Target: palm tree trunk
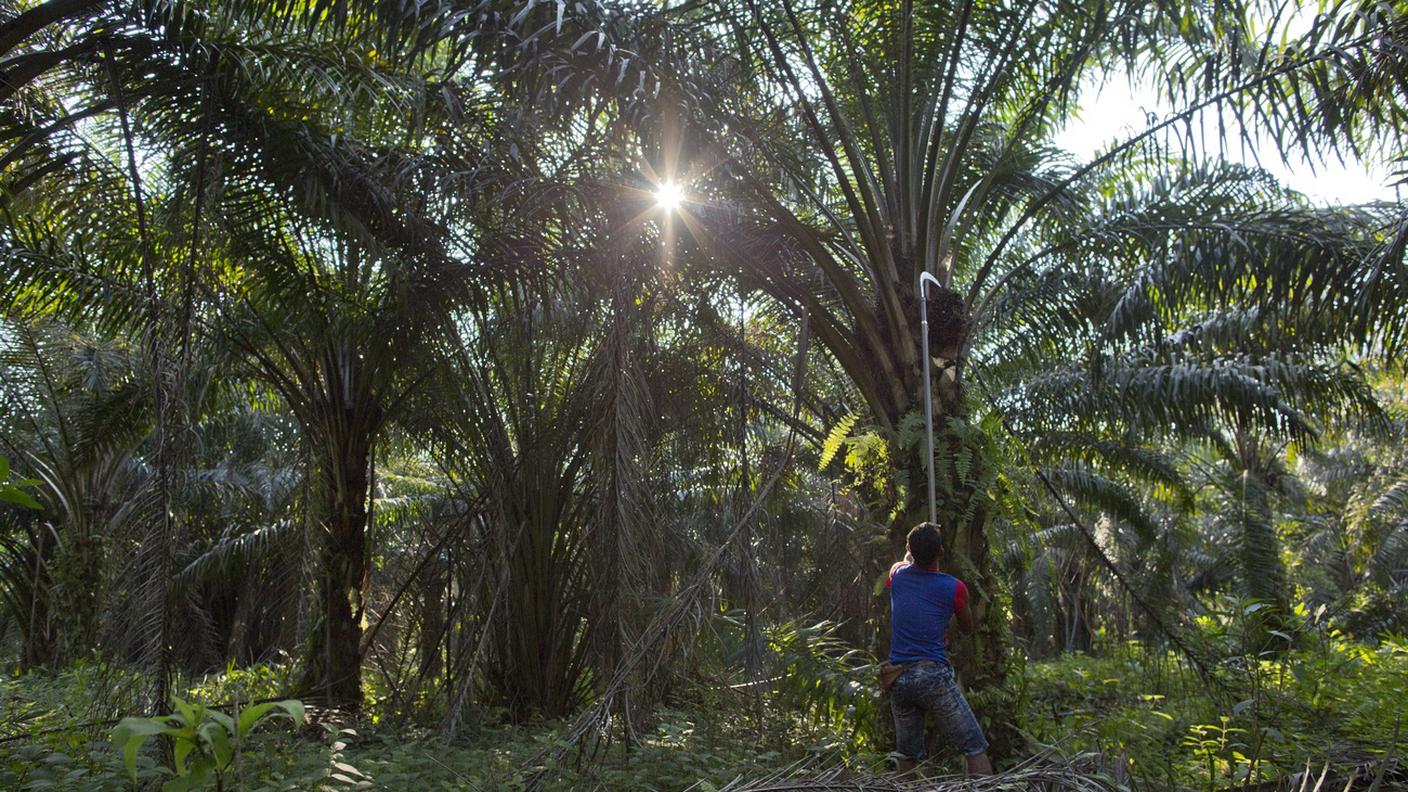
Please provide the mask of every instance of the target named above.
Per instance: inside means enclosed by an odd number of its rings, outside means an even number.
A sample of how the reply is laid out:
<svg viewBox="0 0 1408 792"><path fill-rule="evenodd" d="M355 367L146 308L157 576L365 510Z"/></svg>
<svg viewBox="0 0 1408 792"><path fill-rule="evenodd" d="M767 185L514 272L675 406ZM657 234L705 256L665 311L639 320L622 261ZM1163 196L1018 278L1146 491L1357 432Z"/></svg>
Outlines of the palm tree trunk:
<svg viewBox="0 0 1408 792"><path fill-rule="evenodd" d="M45 667L54 662L58 649L55 638L52 610L54 584L51 572L57 537L53 530L43 525L33 525L26 528L29 538L28 553L16 554L32 575L29 580L27 622L20 635L20 670L25 671Z"/></svg>
<svg viewBox="0 0 1408 792"><path fill-rule="evenodd" d="M349 709L358 709L362 703L360 642L365 578L367 573L366 528L368 519L367 502L372 438L370 434L349 431L341 435L346 441L332 454L324 473L325 505L324 542L320 553L321 569L317 603L322 612L306 644L304 672L301 687L307 695L326 699L329 705Z"/></svg>
<svg viewBox="0 0 1408 792"><path fill-rule="evenodd" d="M430 565L424 578L423 591L420 607L420 628L417 639L418 673L420 679L433 678L439 674L442 666L441 637L445 633L447 618L446 595L452 570L450 566L437 558Z"/></svg>

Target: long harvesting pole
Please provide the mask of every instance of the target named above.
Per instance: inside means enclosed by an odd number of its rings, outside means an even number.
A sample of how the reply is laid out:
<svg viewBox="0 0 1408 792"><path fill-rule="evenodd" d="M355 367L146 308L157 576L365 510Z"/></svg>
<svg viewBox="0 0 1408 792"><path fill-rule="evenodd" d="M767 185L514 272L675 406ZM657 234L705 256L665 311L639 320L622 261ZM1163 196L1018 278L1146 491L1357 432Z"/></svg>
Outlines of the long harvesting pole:
<svg viewBox="0 0 1408 792"><path fill-rule="evenodd" d="M929 328L927 310L927 300L926 283L932 283L936 286L940 286L938 279L927 271L920 274L919 287L921 302L921 342L923 362L923 385L925 408L926 448L927 454L926 459L929 512L929 522L937 523L934 460L934 445L929 343Z"/></svg>

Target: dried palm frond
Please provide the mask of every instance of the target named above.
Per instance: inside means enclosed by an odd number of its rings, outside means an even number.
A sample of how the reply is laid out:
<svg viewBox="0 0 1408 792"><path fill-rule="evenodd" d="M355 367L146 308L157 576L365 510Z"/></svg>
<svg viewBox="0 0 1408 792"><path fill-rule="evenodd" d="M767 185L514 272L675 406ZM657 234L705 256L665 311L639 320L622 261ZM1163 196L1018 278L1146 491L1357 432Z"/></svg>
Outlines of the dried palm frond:
<svg viewBox="0 0 1408 792"><path fill-rule="evenodd" d="M1097 754L1085 753L1067 757L1044 752L1027 759L1010 769L990 776L967 777L951 776L917 780L898 780L894 777L859 771L840 765L821 771L789 768L766 778L749 780L740 778L721 788L719 792L919 792L997 792L1001 790L1043 790L1047 792L1112 792L1126 788L1108 774L1103 758Z"/></svg>

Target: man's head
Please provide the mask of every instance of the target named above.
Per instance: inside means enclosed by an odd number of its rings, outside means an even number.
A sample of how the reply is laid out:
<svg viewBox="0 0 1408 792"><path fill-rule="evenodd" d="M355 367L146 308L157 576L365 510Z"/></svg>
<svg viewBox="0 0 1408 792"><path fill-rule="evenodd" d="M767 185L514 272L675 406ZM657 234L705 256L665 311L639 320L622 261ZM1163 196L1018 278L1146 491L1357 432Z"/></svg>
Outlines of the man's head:
<svg viewBox="0 0 1408 792"><path fill-rule="evenodd" d="M907 537L908 546L915 562L921 566L932 566L938 559L942 546L942 540L939 527L933 523L923 522L911 529Z"/></svg>

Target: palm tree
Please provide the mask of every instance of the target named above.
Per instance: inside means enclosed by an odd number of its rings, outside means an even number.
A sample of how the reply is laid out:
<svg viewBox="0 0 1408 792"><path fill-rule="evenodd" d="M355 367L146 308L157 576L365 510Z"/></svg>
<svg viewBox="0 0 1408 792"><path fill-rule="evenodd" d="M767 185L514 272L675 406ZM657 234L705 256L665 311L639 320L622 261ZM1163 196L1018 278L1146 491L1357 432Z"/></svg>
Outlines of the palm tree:
<svg viewBox="0 0 1408 792"><path fill-rule="evenodd" d="M119 3L84 4L68 30L47 28L26 42L37 65L45 36L67 35L101 56L96 68L79 59L52 64L24 86L34 111L9 115L7 131L23 141L10 154L7 196L30 202L30 220L7 226L11 309L99 321L115 330L148 324L156 359L176 360L193 329L236 352L243 365L283 398L298 420L321 473L323 541L319 599L326 611L306 650L307 686L347 705L360 701L359 611L366 566L365 530L372 447L415 379L414 357L443 322L475 268L448 253L449 227L464 217L482 180L459 174L498 160L472 148L480 138L446 135L447 124L470 121L457 88L431 87L422 74L386 65L330 26L314 39L282 27L266 5L205 14L186 4L165 5L148 15ZM112 144L128 167L116 168L88 143L95 138ZM137 150L162 153L158 162L138 162ZM102 133L74 130L80 118ZM107 211L90 212L94 196Z"/></svg>
<svg viewBox="0 0 1408 792"><path fill-rule="evenodd" d="M712 190L729 201L728 211L700 210L694 228L701 247L807 320L861 394L878 429L894 439L899 500L890 534L894 544L924 512L917 484L932 463L947 494L941 512L959 570L977 583L982 659L967 662L980 688L1001 689L1003 628L986 528L990 471L973 383L1022 430L1033 425L1012 412L1042 409L1023 396L1053 398L1052 418L1121 390L1109 407L1131 408L1116 419L1144 430L1177 412L1257 411L1273 422L1269 381L1256 396L1234 368L1209 360L1180 378L1160 347L1136 367L1094 371L1099 388L1072 388L1076 355L1097 366L1116 352L1111 346L1169 332L1201 311L1245 302L1276 315L1335 310L1353 334L1344 341L1393 346L1402 338L1401 284L1375 280L1376 263L1402 257L1390 243L1378 255L1361 255L1382 235L1372 224L1349 231L1363 241L1353 252L1336 241L1344 222L1263 191L1264 204L1240 204L1261 178L1168 163L1162 147L1174 130L1204 113L1297 134L1300 144L1332 143L1337 129L1352 128L1358 136L1402 134L1390 92L1377 83L1336 106L1324 91L1306 106L1309 74L1343 87L1365 77L1363 59L1392 55L1397 19L1338 5L1303 37L1278 46L1279 25L1259 38L1257 6L1190 8L1136 3L998 6L897 3L809 5L759 2L700 10L691 81L728 86L714 93L678 90L688 123L679 135L680 180L693 181L706 204ZM1071 161L1046 142L1076 107L1085 78L1100 71L1144 73L1178 102L1180 110L1087 163ZM929 302L936 425L944 430L942 457L925 461L905 424L924 400L917 327L918 275L936 275L942 286ZM1122 302L1104 306L1104 327L1091 327L1070 281L1095 274L1082 254L1116 259L1132 279ZM1162 198L1119 214L1119 199L1140 172ZM1006 368L1051 366L1045 383L1010 392ZM1242 254L1247 239L1265 247L1257 255Z"/></svg>
<svg viewBox="0 0 1408 792"><path fill-rule="evenodd" d="M1408 227L1395 208L1353 213L1316 212L1251 172L1170 163L1159 144L1203 109L1258 121L1283 139L1367 147L1379 137L1401 135L1404 106L1394 101L1403 21L1389 12L1338 5L1287 46L1252 35L1254 8L1187 9L1141 3L930 7L907 2L801 7L789 0L659 10L588 3L197 2L160 4L50 0L0 22L0 49L11 54L1 131L16 143L3 157L8 309L96 321L115 331L147 330L156 371L176 372L191 329L231 347L240 369L279 395L296 418L320 475L320 624L307 643L305 686L344 704L360 701L360 625L375 447L443 356L465 349L460 326L478 264L520 266L519 240L482 229L544 216L523 208L562 196L523 189L581 169L569 139L597 140L603 111L650 138L644 147L687 165L660 172L727 199L684 218L700 244L694 264L725 268L801 317L850 380L900 472L877 489L895 541L923 510L915 491L928 465L939 469L954 564L979 592L978 688L1002 689L1004 628L988 531L999 475L1006 433L1037 442L1033 460L1060 489L1102 512L1135 516L1138 486L1178 483L1152 445L1166 438L1215 444L1221 432L1295 440L1315 434L1301 408L1319 396L1356 402L1357 378L1322 361L1341 342L1391 354L1407 328L1401 260ZM1146 71L1181 111L1089 163L1072 162L1046 143L1079 100L1084 77L1099 68ZM941 456L924 460L915 426L924 391L914 317L921 271L942 281L930 304ZM196 411L182 388L155 391L161 438ZM459 433L534 434L482 404ZM543 115L505 111L517 100L544 104ZM500 443L500 458L518 460L524 449ZM551 518L527 524L551 535ZM546 464L542 477L572 478ZM524 384L499 377L505 394Z"/></svg>
<svg viewBox="0 0 1408 792"><path fill-rule="evenodd" d="M305 686L345 705L360 701L360 606L367 567L367 505L377 439L433 366L420 357L451 329L454 306L464 304L476 261L513 266L512 249L497 251L477 237L482 221L501 222L515 211L490 196L513 197L522 206L544 197L515 190L534 162L548 161L545 130L528 111L491 109L490 83L521 93L563 96L563 81L543 82L548 63L530 73L505 60L524 47L529 23L541 36L544 8L529 16L512 5L485 3L480 14L451 13L449 6L406 11L359 4L355 14L296 4L51 2L11 18L0 27L0 44L17 50L5 95L25 92L24 112L7 104L4 133L21 142L5 154L7 201L24 200L34 221L9 226L7 279L13 312L102 321L109 330L129 331L145 322L155 358L170 361L192 329L236 353L235 362L283 399L296 417L321 475L319 519L324 528L318 601L326 612L307 642ZM625 62L611 60L598 41L598 68L625 79ZM559 18L548 57L571 58ZM598 6L572 12L587 24L606 24ZM544 131L544 140L516 139L514 126ZM82 211L96 197L107 211Z"/></svg>
<svg viewBox="0 0 1408 792"><path fill-rule="evenodd" d="M1367 636L1403 630L1402 610L1395 606L1408 588L1408 482L1404 475L1404 447L1395 440L1403 436L1405 414L1401 397L1390 397L1389 423L1382 431L1368 431L1350 424L1332 437L1333 445L1298 456L1293 469L1307 492L1305 507L1297 517L1296 537L1304 552L1294 576L1307 591L1306 607L1319 618L1336 619L1355 634Z"/></svg>
<svg viewBox="0 0 1408 792"><path fill-rule="evenodd" d="M461 595L475 603L469 623L484 620L474 633L484 652L456 661L451 671L464 689L451 693L457 711L474 691L520 720L536 713L562 717L582 703L585 680L609 674L639 624L644 598L662 593L660 539L648 522L653 497L646 482L651 448L650 393L642 377L641 349L631 322L571 289L540 282L541 290L512 283L501 286L465 319L447 381L424 394L454 407L429 413L425 431L437 460L460 488L482 502L483 516L473 534L463 537L466 556L482 558L482 575Z"/></svg>
<svg viewBox="0 0 1408 792"><path fill-rule="evenodd" d="M14 422L0 434L0 442L38 482L35 494L44 506L42 518L23 526L24 541L7 548L13 573L7 595L15 619L21 626L24 664L37 667L73 661L104 645L121 653L135 648L120 640L125 631L100 623L105 607L115 599L130 598L136 593L120 585L113 561L125 544L137 539L158 508L154 476L142 457L151 434L151 405L142 382L146 373L135 350L105 345L62 328L12 325L7 328L11 336L0 360L4 383L0 396Z"/></svg>

